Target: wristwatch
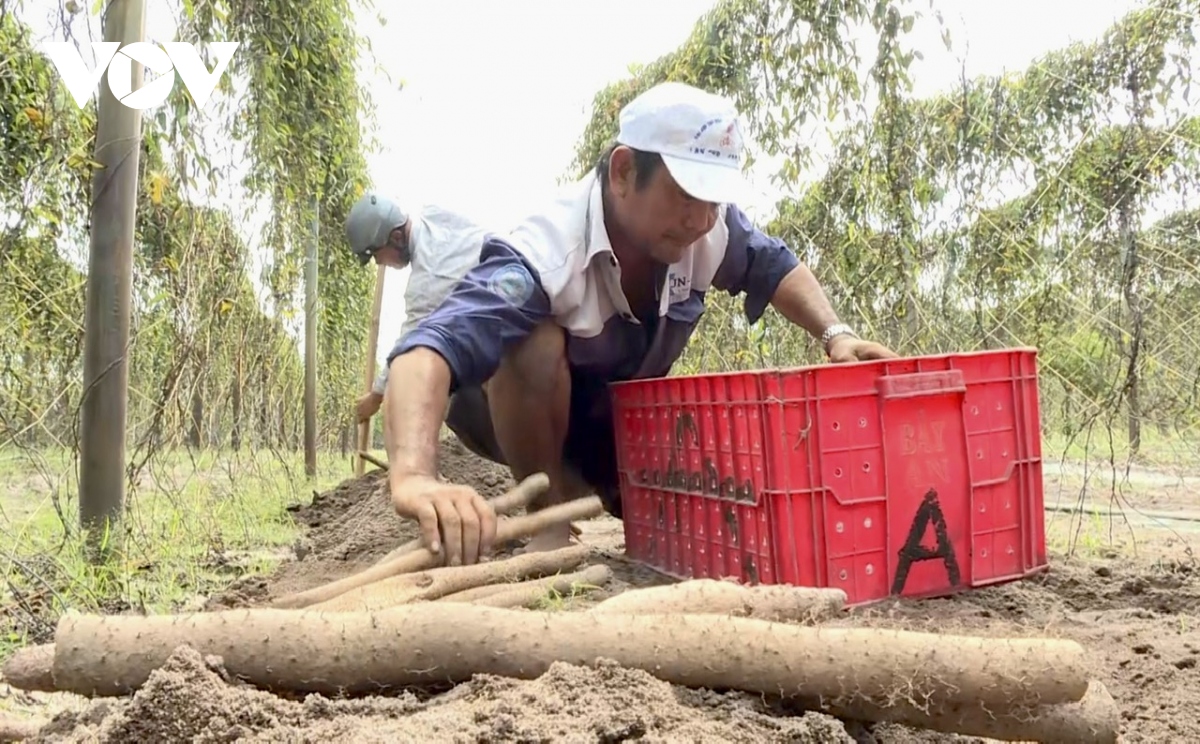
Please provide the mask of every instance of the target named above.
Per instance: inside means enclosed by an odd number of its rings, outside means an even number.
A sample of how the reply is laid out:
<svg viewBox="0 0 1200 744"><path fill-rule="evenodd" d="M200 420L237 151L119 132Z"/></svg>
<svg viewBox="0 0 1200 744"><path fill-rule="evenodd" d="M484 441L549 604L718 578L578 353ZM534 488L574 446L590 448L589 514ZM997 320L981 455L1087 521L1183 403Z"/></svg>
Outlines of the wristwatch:
<svg viewBox="0 0 1200 744"><path fill-rule="evenodd" d="M820 340L827 354L830 342L837 336L848 335L854 338L859 338L857 334L847 324L838 323L827 328L821 335Z"/></svg>

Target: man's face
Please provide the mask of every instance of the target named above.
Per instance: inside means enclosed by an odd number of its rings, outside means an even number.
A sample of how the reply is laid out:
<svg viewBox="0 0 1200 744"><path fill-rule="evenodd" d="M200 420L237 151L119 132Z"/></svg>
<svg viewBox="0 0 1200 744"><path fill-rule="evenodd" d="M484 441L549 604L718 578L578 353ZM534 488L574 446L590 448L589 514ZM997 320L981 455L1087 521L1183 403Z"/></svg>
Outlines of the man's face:
<svg viewBox="0 0 1200 744"><path fill-rule="evenodd" d="M411 260L411 252L408 243L408 224L391 231L388 242L372 254L377 265L400 269L406 267Z"/></svg>
<svg viewBox="0 0 1200 744"><path fill-rule="evenodd" d="M709 232L714 226L719 205L695 199L682 189L671 176L664 164L656 168L647 183L637 188L632 151L619 146L613 153L610 162L610 183L615 215L621 233L633 244L633 248L664 264L672 264L681 259L686 248Z"/></svg>

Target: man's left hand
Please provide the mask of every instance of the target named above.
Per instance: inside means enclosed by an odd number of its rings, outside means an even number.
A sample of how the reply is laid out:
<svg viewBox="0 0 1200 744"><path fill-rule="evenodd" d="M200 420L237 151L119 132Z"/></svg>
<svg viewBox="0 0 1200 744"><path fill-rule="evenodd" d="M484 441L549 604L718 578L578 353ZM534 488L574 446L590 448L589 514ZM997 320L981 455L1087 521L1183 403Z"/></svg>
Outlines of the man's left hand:
<svg viewBox="0 0 1200 744"><path fill-rule="evenodd" d="M899 355L879 343L862 340L847 335L834 338L830 343L828 349L829 360L833 363L842 363L871 360L899 358Z"/></svg>

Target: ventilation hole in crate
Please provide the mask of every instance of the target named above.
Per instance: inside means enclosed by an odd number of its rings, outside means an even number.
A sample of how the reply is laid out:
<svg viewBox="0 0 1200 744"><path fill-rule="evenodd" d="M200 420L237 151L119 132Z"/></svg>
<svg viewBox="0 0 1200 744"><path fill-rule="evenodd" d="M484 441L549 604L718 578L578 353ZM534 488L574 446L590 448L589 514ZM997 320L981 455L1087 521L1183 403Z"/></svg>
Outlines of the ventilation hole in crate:
<svg viewBox="0 0 1200 744"><path fill-rule="evenodd" d="M843 533L845 528L843 523L839 521L835 525L835 531L839 533Z"/></svg>
<svg viewBox="0 0 1200 744"><path fill-rule="evenodd" d="M844 568L839 573L839 577L841 581L846 581L848 578L848 573Z"/></svg>
<svg viewBox="0 0 1200 744"><path fill-rule="evenodd" d="M863 471L866 472L870 472L871 468L870 463L866 462L864 462L862 466Z"/></svg>
<svg viewBox="0 0 1200 744"><path fill-rule="evenodd" d="M865 567L865 572L868 576L874 574L874 569L873 564L868 563Z"/></svg>
<svg viewBox="0 0 1200 744"><path fill-rule="evenodd" d="M832 423L832 428L835 432L836 431L840 430L840 423L836 421Z"/></svg>
<svg viewBox="0 0 1200 744"><path fill-rule="evenodd" d="M842 477L843 473L842 469L837 467L834 471L834 476L838 478Z"/></svg>
<svg viewBox="0 0 1200 744"><path fill-rule="evenodd" d="M982 459L984 458L984 454L982 450L978 450L976 455L977 459L983 460Z"/></svg>
<svg viewBox="0 0 1200 744"><path fill-rule="evenodd" d="M866 428L867 424L867 419L866 421L865 417L860 417L859 422L859 428Z"/></svg>

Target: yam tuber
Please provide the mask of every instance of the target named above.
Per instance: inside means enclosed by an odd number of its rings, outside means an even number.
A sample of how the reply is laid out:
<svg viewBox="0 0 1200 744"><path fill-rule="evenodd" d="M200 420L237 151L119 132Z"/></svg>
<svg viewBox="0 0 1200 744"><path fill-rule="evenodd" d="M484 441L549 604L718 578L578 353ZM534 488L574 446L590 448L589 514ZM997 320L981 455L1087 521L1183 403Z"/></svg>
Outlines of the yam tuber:
<svg viewBox="0 0 1200 744"><path fill-rule="evenodd" d="M269 603L272 608L302 608L328 601L348 591L395 575L428 569L437 565L440 559L426 548L422 547L385 564L376 565L354 575L304 591L280 597ZM529 515L501 520L497 526L496 541L501 542L534 535L554 524L597 516L603 512L602 502L596 495L586 498L550 507Z"/></svg>
<svg viewBox="0 0 1200 744"><path fill-rule="evenodd" d="M523 607L533 609L552 592L568 594L578 590L586 591L603 586L611 579L612 573L608 566L602 564L592 566L577 572L506 585L495 593L475 599L474 603L479 605L510 608Z"/></svg>
<svg viewBox="0 0 1200 744"><path fill-rule="evenodd" d="M629 590L606 600L589 611L599 613L658 614L726 614L774 621L813 622L836 615L843 610L847 599L845 592L839 589L769 585L746 586L727 580L705 579L692 579L673 584Z"/></svg>
<svg viewBox="0 0 1200 744"><path fill-rule="evenodd" d="M47 721L43 719L23 719L4 716L0 716L0 744L6 744L10 742L20 742L37 737Z"/></svg>
<svg viewBox="0 0 1200 744"><path fill-rule="evenodd" d="M40 644L17 649L5 662L0 673L6 682L19 689L30 691L53 692L56 688L51 672L55 651L54 644Z"/></svg>
<svg viewBox="0 0 1200 744"><path fill-rule="evenodd" d="M411 602L433 600L458 592L500 582L511 582L533 576L540 576L573 569L584 561L588 553L587 546L571 546L559 550L525 554L506 559L466 566L436 568L427 571L390 577L352 590L324 602L311 606L311 609L335 612L374 611Z"/></svg>
<svg viewBox="0 0 1200 744"><path fill-rule="evenodd" d="M333 694L373 691L435 681L456 682L480 673L527 679L542 675L554 660L585 666L601 656L628 667L642 669L665 681L692 687L729 688L764 694L817 698L844 706L855 703L884 707L906 695L919 696L929 716L941 716L966 703L994 708L1078 702L1087 690L1087 658L1081 644L1065 640L976 638L884 629L812 627L717 615L637 615L612 613L530 612L457 603L424 602L371 613L333 613L260 609L143 617L65 614L58 623L53 674L57 689L88 695L123 695L138 689L179 645L190 645L205 655L219 655L229 673L262 688Z"/></svg>
<svg viewBox="0 0 1200 744"><path fill-rule="evenodd" d="M950 706L935 716L925 712L911 702L899 700L886 707L864 705L828 706L828 712L849 719L902 723L911 727L1002 741L1027 742L1042 742L1056 744L1113 744L1117 743L1120 724L1120 711L1113 698L1102 682L1091 680L1083 699L1052 705L1022 706L990 710L981 704L965 704ZM806 707L818 710L822 707L815 703Z"/></svg>
<svg viewBox="0 0 1200 744"><path fill-rule="evenodd" d="M525 507L538 495L544 492L549 486L549 480L547 475L543 473L536 473L521 481L517 486L503 494L489 501L498 516L506 516L519 509ZM418 537L389 552L373 565L377 566L388 563L401 556L419 549L422 545L422 540Z"/></svg>

